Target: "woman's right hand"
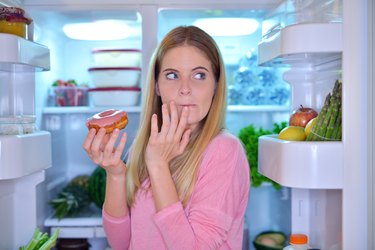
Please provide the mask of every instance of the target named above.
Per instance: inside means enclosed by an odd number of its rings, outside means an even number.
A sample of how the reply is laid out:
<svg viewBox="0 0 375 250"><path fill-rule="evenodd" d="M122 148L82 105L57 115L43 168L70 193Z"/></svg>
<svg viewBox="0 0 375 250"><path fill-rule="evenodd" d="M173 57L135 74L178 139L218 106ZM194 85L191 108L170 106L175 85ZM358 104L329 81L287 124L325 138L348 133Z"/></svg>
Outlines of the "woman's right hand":
<svg viewBox="0 0 375 250"><path fill-rule="evenodd" d="M83 148L94 163L101 166L106 170L107 174L116 175L125 175L126 170L126 166L121 157L124 150L127 139L127 132L120 133L119 129L115 129L111 134L106 134L105 129L101 128L96 134L96 129L91 129L88 133L83 144ZM120 135L120 139L118 144L116 148L115 144Z"/></svg>

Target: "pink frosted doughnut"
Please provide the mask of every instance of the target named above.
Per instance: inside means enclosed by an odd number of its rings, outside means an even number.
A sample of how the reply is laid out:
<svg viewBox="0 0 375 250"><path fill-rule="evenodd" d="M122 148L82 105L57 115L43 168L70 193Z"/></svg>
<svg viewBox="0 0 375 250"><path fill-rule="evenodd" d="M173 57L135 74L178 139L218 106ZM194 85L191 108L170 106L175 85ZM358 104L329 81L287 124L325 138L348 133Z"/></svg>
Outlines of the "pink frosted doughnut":
<svg viewBox="0 0 375 250"><path fill-rule="evenodd" d="M90 131L91 128L95 128L98 133L99 128L104 128L106 129L106 133L111 133L116 128L120 129L120 130L125 128L127 126L128 122L128 116L126 112L121 110L111 109L109 109L98 113L87 119L86 124L86 125Z"/></svg>

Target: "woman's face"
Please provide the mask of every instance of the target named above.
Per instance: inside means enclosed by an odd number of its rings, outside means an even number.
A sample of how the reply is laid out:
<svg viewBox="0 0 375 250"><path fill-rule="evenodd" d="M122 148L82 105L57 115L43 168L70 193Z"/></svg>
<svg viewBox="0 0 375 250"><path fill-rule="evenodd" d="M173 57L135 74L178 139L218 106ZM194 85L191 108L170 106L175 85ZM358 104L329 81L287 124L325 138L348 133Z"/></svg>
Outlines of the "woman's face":
<svg viewBox="0 0 375 250"><path fill-rule="evenodd" d="M182 108L186 106L189 108L188 124L193 129L197 126L202 119L205 118L210 108L215 89L215 80L211 65L211 63L205 55L205 54L195 47L186 45L170 49L165 55L162 61L159 76L157 80L157 89L163 103L168 104L172 101L176 103L179 115L181 115Z"/></svg>

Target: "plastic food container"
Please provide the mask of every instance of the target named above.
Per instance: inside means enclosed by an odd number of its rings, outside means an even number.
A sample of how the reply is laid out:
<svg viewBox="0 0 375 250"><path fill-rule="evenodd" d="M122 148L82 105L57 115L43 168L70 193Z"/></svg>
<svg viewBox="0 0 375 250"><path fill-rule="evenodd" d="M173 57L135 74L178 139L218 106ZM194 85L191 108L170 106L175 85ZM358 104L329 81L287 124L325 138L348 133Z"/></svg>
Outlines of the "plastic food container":
<svg viewBox="0 0 375 250"><path fill-rule="evenodd" d="M141 68L135 67L114 67L110 68L89 68L89 72L91 76L94 87L134 87L139 85L139 81L141 72Z"/></svg>
<svg viewBox="0 0 375 250"><path fill-rule="evenodd" d="M4 33L13 34L22 37L26 39L28 38L27 35L28 25L33 21L29 18L25 17L25 13L23 9L15 7L0 7L0 33Z"/></svg>
<svg viewBox="0 0 375 250"><path fill-rule="evenodd" d="M141 57L142 55L141 50L135 49L94 49L92 52L95 67L141 67Z"/></svg>
<svg viewBox="0 0 375 250"><path fill-rule="evenodd" d="M87 106L88 104L88 87L70 87L64 86L62 87L52 87L55 103L54 102L55 106Z"/></svg>
<svg viewBox="0 0 375 250"><path fill-rule="evenodd" d="M0 117L0 135L17 135L33 133L33 132L37 131L37 127L35 123L36 117L32 115L28 115L30 116L14 116Z"/></svg>
<svg viewBox="0 0 375 250"><path fill-rule="evenodd" d="M89 89L90 98L94 106L135 106L138 104L140 95L141 93L141 89L137 87L110 87L108 88L95 88Z"/></svg>

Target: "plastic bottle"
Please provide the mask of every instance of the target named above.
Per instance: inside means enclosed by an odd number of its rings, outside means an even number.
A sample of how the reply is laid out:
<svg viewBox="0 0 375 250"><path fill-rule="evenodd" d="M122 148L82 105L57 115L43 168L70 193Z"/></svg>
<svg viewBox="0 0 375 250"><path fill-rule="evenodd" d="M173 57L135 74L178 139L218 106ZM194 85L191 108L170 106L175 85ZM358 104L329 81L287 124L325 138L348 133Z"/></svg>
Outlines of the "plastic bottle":
<svg viewBox="0 0 375 250"><path fill-rule="evenodd" d="M285 250L306 250L310 249L309 245L308 244L308 238L306 235L302 234L291 234L290 239L290 245L287 246L282 249Z"/></svg>

